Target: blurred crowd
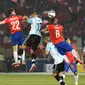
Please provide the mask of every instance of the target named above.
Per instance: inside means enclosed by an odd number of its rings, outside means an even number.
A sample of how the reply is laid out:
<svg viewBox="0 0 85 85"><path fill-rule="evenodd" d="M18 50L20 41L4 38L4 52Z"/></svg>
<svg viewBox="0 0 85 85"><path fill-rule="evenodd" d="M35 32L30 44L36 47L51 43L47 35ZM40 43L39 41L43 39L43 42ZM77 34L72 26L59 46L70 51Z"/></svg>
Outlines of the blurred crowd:
<svg viewBox="0 0 85 85"><path fill-rule="evenodd" d="M64 32L64 36L68 36L72 38L73 36L77 36L80 37L84 36L85 32L85 0L0 0L0 20L2 20L8 16L7 11L7 9L11 8L15 8L16 12L21 15L25 15L29 16L29 15L32 11L36 11L43 20L42 26L42 30L45 27L48 22L47 16L46 13L45 15L46 11L52 10L56 10L55 11L57 15L56 18L58 19L58 23L62 24L63 25L65 29ZM11 51L6 49L11 48L10 37L9 29L8 25L1 25L0 28L0 48L5 48L6 52L5 51L5 55L11 56L13 54L9 54L9 52L7 51ZM22 23L23 28L25 36L25 37L27 36L30 29L29 30L30 26L26 23ZM0 51L1 53L3 52L1 51ZM47 33L46 35L48 35ZM28 49L27 51L29 51ZM41 50L37 50L39 51ZM41 52L37 52L39 53ZM44 35L45 37L45 34Z"/></svg>

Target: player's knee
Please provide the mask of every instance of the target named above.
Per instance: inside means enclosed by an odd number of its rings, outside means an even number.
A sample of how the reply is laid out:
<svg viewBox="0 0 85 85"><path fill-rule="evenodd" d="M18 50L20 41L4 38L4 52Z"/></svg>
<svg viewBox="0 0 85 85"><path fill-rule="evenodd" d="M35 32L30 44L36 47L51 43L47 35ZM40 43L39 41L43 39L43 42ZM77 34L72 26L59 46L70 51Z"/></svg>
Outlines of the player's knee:
<svg viewBox="0 0 85 85"><path fill-rule="evenodd" d="M77 76L78 75L77 72L74 72L74 75Z"/></svg>
<svg viewBox="0 0 85 85"><path fill-rule="evenodd" d="M23 49L19 49L18 51L18 55L20 55L20 57L23 53Z"/></svg>
<svg viewBox="0 0 85 85"><path fill-rule="evenodd" d="M58 75L57 73L52 73L52 77L53 75L54 77Z"/></svg>

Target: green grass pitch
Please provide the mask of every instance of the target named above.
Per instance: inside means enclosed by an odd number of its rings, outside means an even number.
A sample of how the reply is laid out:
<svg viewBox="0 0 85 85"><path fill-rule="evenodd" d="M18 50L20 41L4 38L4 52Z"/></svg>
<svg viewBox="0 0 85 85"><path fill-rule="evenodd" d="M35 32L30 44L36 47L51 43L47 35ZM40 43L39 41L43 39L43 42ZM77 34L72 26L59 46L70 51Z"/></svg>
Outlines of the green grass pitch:
<svg viewBox="0 0 85 85"><path fill-rule="evenodd" d="M14 73L12 74L6 73L8 74L0 74L0 85L59 85L59 83L51 76L53 75L41 74L29 74L31 73L27 74L17 74L19 73L15 74ZM74 83L74 79L73 75L66 75L66 79L65 80L67 83L67 85L76 85ZM79 85L85 85L85 75L79 75Z"/></svg>

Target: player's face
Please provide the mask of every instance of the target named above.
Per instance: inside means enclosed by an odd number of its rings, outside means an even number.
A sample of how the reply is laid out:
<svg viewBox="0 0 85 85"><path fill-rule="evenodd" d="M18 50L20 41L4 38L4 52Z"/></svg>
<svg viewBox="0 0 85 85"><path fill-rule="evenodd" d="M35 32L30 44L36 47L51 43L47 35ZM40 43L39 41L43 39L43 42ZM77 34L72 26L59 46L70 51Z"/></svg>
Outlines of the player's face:
<svg viewBox="0 0 85 85"><path fill-rule="evenodd" d="M66 41L66 43L67 41L70 45L71 41L68 37Z"/></svg>
<svg viewBox="0 0 85 85"><path fill-rule="evenodd" d="M58 22L58 19L55 18L54 23L55 24L59 23Z"/></svg>
<svg viewBox="0 0 85 85"><path fill-rule="evenodd" d="M12 14L16 14L14 10L13 9Z"/></svg>

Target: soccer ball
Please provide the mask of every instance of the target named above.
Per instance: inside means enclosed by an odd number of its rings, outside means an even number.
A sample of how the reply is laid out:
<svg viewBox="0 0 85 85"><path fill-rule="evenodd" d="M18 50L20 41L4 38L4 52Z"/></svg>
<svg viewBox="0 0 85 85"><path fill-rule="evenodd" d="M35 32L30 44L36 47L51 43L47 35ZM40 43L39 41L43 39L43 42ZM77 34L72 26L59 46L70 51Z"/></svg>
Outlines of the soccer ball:
<svg viewBox="0 0 85 85"><path fill-rule="evenodd" d="M50 18L54 18L56 15L55 11L53 10L52 10L48 12L48 17Z"/></svg>

